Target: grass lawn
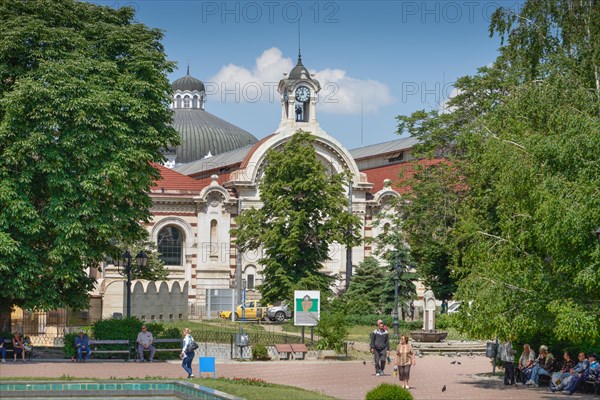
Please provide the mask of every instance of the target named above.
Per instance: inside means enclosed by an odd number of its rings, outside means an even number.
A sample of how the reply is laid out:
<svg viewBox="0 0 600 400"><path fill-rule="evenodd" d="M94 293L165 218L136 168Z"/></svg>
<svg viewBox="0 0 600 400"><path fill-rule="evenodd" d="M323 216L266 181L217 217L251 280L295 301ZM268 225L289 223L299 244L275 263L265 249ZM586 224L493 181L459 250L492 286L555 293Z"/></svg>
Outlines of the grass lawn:
<svg viewBox="0 0 600 400"><path fill-rule="evenodd" d="M249 400L269 400L292 399L315 400L334 400L335 398L313 391L309 391L290 386L273 384L257 379L235 379L220 378L216 379L193 379L192 382L203 386L222 391L229 394ZM8 378L3 378L3 381L21 381L36 382L59 381L71 381L75 382L84 381L107 381L106 379L84 378L76 378L68 376L57 378L12 377ZM173 381L173 379L160 377L146 377L145 380L166 380ZM112 380L123 381L130 379L122 379L116 378ZM137 381L145 379L134 379ZM183 382L190 382L188 379Z"/></svg>

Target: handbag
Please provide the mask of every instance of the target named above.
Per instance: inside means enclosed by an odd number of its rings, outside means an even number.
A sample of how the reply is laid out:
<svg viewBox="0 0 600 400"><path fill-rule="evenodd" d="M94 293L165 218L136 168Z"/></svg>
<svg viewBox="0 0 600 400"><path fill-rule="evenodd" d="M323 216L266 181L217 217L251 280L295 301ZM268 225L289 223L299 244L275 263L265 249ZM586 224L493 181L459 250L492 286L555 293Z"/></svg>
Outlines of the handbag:
<svg viewBox="0 0 600 400"><path fill-rule="evenodd" d="M187 347L186 351L191 352L189 351L194 351L199 348L198 344L192 339L191 338L190 342Z"/></svg>

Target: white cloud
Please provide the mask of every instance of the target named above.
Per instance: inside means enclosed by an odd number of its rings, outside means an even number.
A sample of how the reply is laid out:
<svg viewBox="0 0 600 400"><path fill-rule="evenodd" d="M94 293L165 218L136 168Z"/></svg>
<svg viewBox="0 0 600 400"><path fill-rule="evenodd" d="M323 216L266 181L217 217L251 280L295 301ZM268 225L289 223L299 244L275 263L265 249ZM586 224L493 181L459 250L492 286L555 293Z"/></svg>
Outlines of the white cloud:
<svg viewBox="0 0 600 400"><path fill-rule="evenodd" d="M449 113L453 112L456 108L457 107L449 106L448 103L449 101L458 95L462 93L462 91L461 90L456 88L457 87L453 87L450 93L446 99L441 103L439 107L439 111L442 113Z"/></svg>
<svg viewBox="0 0 600 400"><path fill-rule="evenodd" d="M283 73L289 73L295 64L291 58L284 58L280 49L276 48L271 48L264 51L256 60L255 66L251 69L232 64L223 66L219 72L206 83L208 98L224 102L254 102L261 101L278 102L280 97L276 90L278 83L283 77ZM350 77L343 69L327 69L319 71L310 70L311 75L320 82L322 90L319 94L319 112L338 114L361 114L361 98L364 113L376 113L380 107L394 102L389 89L385 84L374 80L363 80Z"/></svg>

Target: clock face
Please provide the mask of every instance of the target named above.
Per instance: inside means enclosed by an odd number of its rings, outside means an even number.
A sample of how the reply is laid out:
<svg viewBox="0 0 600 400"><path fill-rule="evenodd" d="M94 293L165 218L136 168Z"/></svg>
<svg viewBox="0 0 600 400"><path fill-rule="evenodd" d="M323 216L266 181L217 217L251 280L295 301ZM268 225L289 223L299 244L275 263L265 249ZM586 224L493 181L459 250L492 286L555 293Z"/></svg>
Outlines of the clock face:
<svg viewBox="0 0 600 400"><path fill-rule="evenodd" d="M296 100L300 102L305 102L309 100L310 96L310 91L308 87L304 86L301 86L296 89L295 96L296 94Z"/></svg>

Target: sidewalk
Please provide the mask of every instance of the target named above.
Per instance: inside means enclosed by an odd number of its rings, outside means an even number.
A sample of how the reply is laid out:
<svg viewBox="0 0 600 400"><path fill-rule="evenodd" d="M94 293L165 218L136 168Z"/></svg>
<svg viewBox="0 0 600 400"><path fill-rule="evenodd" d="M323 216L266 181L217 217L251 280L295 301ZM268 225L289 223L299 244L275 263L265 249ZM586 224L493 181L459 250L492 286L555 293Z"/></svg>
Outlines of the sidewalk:
<svg viewBox="0 0 600 400"><path fill-rule="evenodd" d="M492 371L489 360L482 356L454 358L430 355L417 359L417 365L411 371L411 391L416 399L455 400L484 400L488 399L509 400L542 399L548 400L569 398L576 399L600 399L597 395L576 393L572 396L551 393L548 389L531 389L524 387L505 387L498 378L485 378L474 374ZM376 378L372 361L330 361L292 360L290 361L244 362L217 362L217 376L230 378L237 377L259 378L274 383L296 386L309 390L315 390L340 399L355 400L363 400L366 392L383 382L394 383L398 380L391 376L392 368L386 367L386 376ZM186 375L178 362L159 362L142 364L119 361L109 362L93 360L84 364L53 360L36 360L31 363L0 363L0 380L4 377L57 377L66 376L80 378L94 378L98 379L160 377L183 379ZM194 371L198 371L198 362L196 357L193 367ZM456 360L462 363L453 365L449 363ZM442 386L446 386L446 391L442 392Z"/></svg>

